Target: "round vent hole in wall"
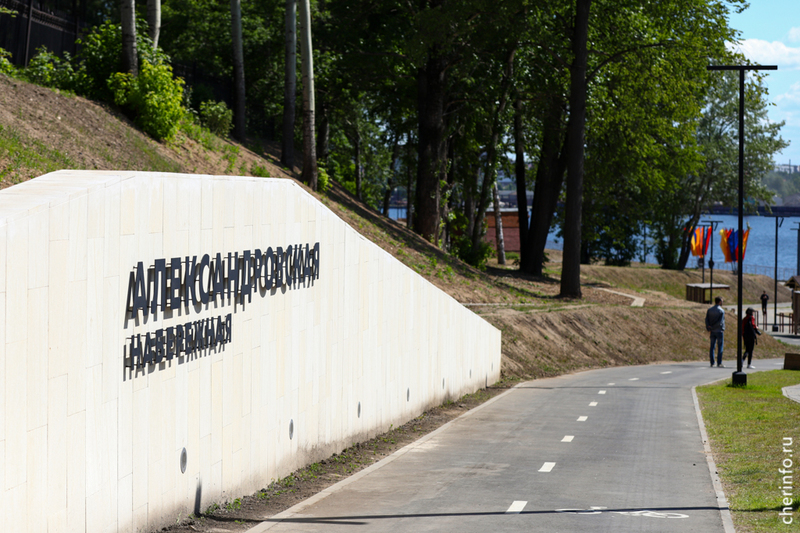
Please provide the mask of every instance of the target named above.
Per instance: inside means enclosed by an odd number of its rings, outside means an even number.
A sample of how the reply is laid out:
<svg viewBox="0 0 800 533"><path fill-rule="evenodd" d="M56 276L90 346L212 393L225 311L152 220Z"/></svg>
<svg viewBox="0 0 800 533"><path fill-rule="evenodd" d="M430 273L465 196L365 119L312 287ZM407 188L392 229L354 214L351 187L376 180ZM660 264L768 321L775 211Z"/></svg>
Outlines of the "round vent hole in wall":
<svg viewBox="0 0 800 533"><path fill-rule="evenodd" d="M181 473L185 473L187 465L187 453L186 448L183 448L180 457L180 465Z"/></svg>
<svg viewBox="0 0 800 533"><path fill-rule="evenodd" d="M293 437L293 433L294 429L293 424L293 420L290 420L289 429L289 435L290 441Z"/></svg>

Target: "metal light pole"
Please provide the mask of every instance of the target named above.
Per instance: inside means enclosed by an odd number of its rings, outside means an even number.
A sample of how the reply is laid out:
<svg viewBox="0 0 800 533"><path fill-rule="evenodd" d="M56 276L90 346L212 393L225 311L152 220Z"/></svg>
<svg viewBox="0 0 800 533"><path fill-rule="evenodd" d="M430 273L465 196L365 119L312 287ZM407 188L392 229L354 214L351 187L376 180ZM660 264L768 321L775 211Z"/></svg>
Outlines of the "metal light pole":
<svg viewBox="0 0 800 533"><path fill-rule="evenodd" d="M713 258L714 250L714 234L719 223L723 221L713 220L708 221L711 225L711 240L710 244L711 250L711 255L709 263L710 277L710 303L714 303L713 292L713 272L714 262Z"/></svg>
<svg viewBox="0 0 800 533"><path fill-rule="evenodd" d="M776 224L775 231L775 257L774 280L774 311L772 331L776 332L778 331L777 318L777 301L778 255L778 230L782 225L784 221L784 217L776 216L775 219ZM767 323L766 316L765 318L765 323Z"/></svg>
<svg viewBox="0 0 800 533"><path fill-rule="evenodd" d="M736 65L717 65L707 67L709 71L718 70L731 70L739 72L739 148L738 175L739 179L738 202L738 266L737 279L738 283L737 322L737 371L732 374L732 384L743 386L747 384L747 376L742 370L742 343L741 330L743 277L743 226L744 160L744 108L745 74L746 70L777 70L778 66Z"/></svg>
<svg viewBox="0 0 800 533"><path fill-rule="evenodd" d="M703 241L701 244L701 248L704 252L701 258L700 263L702 267L702 283L705 283L705 233L703 237ZM713 226L711 225L701 224L696 227L703 228L709 228L709 234L713 233ZM712 252L713 254L713 249Z"/></svg>

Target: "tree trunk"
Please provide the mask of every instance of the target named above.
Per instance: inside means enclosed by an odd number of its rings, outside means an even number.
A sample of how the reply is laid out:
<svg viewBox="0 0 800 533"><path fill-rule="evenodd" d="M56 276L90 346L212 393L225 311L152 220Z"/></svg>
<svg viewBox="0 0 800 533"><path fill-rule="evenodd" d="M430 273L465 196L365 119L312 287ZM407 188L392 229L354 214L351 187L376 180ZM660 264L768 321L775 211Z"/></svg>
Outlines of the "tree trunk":
<svg viewBox="0 0 800 533"><path fill-rule="evenodd" d="M319 104L319 120L317 128L318 129L316 143L316 149L317 161L322 163L323 167L327 168L327 164L329 153L330 127L329 116L329 106L324 98L321 98Z"/></svg>
<svg viewBox="0 0 800 533"><path fill-rule="evenodd" d="M490 131L488 144L486 148L486 163L479 201L476 214L476 223L472 235L472 243L474 251L479 248L482 237L483 221L488 204L489 195L496 187L497 167L497 145L499 141L501 132L501 118L504 112L509 96L513 71L513 62L516 48L512 48L509 52L506 65L501 82L501 93L498 104L495 108Z"/></svg>
<svg viewBox="0 0 800 533"><path fill-rule="evenodd" d="M444 115L446 84L446 61L437 47L431 47L425 67L418 71L417 85L418 91L417 97L419 128L418 141L418 160L416 194L416 206L417 210L414 220L414 231L429 241L434 240L438 232L437 222L439 210L439 184L441 175L445 165L444 136Z"/></svg>
<svg viewBox="0 0 800 533"><path fill-rule="evenodd" d="M149 32L149 36L153 43L153 50L157 49L159 40L161 20L161 0L147 0L147 17Z"/></svg>
<svg viewBox="0 0 800 533"><path fill-rule="evenodd" d="M503 233L501 209L497 184L496 178L492 189L493 193L494 214L495 220L496 248L498 260L498 264L502 265L506 264Z"/></svg>
<svg viewBox="0 0 800 533"><path fill-rule="evenodd" d="M245 95L245 86L241 15L241 0L230 0L232 30L231 34L233 47L234 69L235 102L234 115L234 135L238 140L243 141L245 137L245 126L246 122L245 113L246 108Z"/></svg>
<svg viewBox="0 0 800 533"><path fill-rule="evenodd" d="M528 218L524 152L524 141L522 123L522 100L518 95L514 104L514 135L515 157L515 175L518 209L518 219L520 250L520 265L525 261L527 235L529 222Z"/></svg>
<svg viewBox="0 0 800 533"><path fill-rule="evenodd" d="M480 166L476 164L467 172L464 185L464 211L467 222L466 233L471 239L476 229L475 228L477 222L477 194L481 171Z"/></svg>
<svg viewBox="0 0 800 533"><path fill-rule="evenodd" d="M549 103L549 108L544 118L542 141L536 175L531 211L531 218L527 236L524 246L526 253L521 255L520 269L535 276L542 276L546 243L561 190L566 162L566 138L562 139L563 134L562 125L564 111L559 98L553 97Z"/></svg>
<svg viewBox="0 0 800 533"><path fill-rule="evenodd" d="M294 132L296 97L296 49L297 45L296 22L296 0L286 0L285 5L285 55L283 123L281 150L281 163L292 170L294 166Z"/></svg>
<svg viewBox="0 0 800 533"><path fill-rule="evenodd" d="M314 76L311 33L310 0L299 0L300 4L301 32L302 30L301 43L303 90L303 142L304 156L302 177L304 182L313 190L317 191L317 165L316 158L315 123Z"/></svg>
<svg viewBox="0 0 800 533"><path fill-rule="evenodd" d="M356 123L356 130L352 139L354 150L355 173L356 191L356 197L360 200L362 200L362 173L361 150L361 136Z"/></svg>
<svg viewBox="0 0 800 533"><path fill-rule="evenodd" d="M400 154L399 134L395 134L391 159L389 166L389 176L383 198L383 213L385 217L390 218L389 213L391 198L395 185L395 167Z"/></svg>
<svg viewBox="0 0 800 533"><path fill-rule="evenodd" d="M591 0L576 0L576 13L572 39L574 60L570 68L570 114L567 137L569 158L567 168L567 193L565 209L564 242L560 297L581 298L580 271L582 198L583 190L584 140L585 127L587 84L586 80L588 27Z"/></svg>
<svg viewBox="0 0 800 533"><path fill-rule="evenodd" d="M408 162L406 166L406 179L407 183L406 188L407 203L406 224L407 228L412 229L413 225L414 201L413 178L414 174L412 171L412 166L411 164L413 152L412 142L411 141L412 135L409 133L407 137L407 146L406 144Z"/></svg>
<svg viewBox="0 0 800 533"><path fill-rule="evenodd" d="M135 8L135 4L134 0L121 0L120 6L121 12L122 50L122 63L124 71L134 76L138 76L138 59L136 43Z"/></svg>

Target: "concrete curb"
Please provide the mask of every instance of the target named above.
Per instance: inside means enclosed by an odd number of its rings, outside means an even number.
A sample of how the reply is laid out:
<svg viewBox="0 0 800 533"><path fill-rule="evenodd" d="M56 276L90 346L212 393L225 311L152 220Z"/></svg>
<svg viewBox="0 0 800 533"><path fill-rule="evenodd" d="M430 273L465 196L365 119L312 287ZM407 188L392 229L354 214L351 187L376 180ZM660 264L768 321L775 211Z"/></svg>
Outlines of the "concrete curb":
<svg viewBox="0 0 800 533"><path fill-rule="evenodd" d="M269 530L284 520L297 516L304 509L318 502L337 491L385 466L433 438L441 432L445 431L448 427L462 419L468 417L512 392L526 382L523 382L504 392L448 422L437 429L400 449L378 462L333 485L280 513L268 518L263 522L249 529L244 533L262 533Z"/></svg>
<svg viewBox="0 0 800 533"><path fill-rule="evenodd" d="M701 412L695 386L692 389L692 395L701 435L710 475L715 492L725 533L735 533L732 517L717 470L710 447L708 437ZM715 383L722 380L716 380L708 383Z"/></svg>
<svg viewBox="0 0 800 533"><path fill-rule="evenodd" d="M790 386L782 388L782 392L784 396L793 401L800 403L800 385L793 385L795 386Z"/></svg>

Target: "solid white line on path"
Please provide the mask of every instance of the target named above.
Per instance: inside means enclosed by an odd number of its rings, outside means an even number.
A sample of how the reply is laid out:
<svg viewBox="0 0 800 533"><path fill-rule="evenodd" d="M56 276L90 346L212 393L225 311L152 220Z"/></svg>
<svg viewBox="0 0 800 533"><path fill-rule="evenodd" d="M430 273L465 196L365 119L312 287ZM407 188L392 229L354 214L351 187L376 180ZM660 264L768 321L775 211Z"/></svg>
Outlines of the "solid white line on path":
<svg viewBox="0 0 800 533"><path fill-rule="evenodd" d="M633 381L639 380L639 378L631 378L628 380Z"/></svg>
<svg viewBox="0 0 800 533"><path fill-rule="evenodd" d="M556 464L555 462L545 462L541 468L540 467L539 472L551 472Z"/></svg>
<svg viewBox="0 0 800 533"><path fill-rule="evenodd" d="M593 407L598 405L598 402L590 402L589 406Z"/></svg>
<svg viewBox="0 0 800 533"><path fill-rule="evenodd" d="M580 416L577 420L578 422L582 422L587 420L589 418L586 416Z"/></svg>
<svg viewBox="0 0 800 533"><path fill-rule="evenodd" d="M519 513L524 509L528 502L526 501L514 501L511 505L506 512L507 513Z"/></svg>
<svg viewBox="0 0 800 533"><path fill-rule="evenodd" d="M561 442L572 442L575 436L569 435L566 436L565 435Z"/></svg>
<svg viewBox="0 0 800 533"><path fill-rule="evenodd" d="M664 371L666 372L661 372L661 374L670 374L673 372L671 371Z"/></svg>
<svg viewBox="0 0 800 533"><path fill-rule="evenodd" d="M614 383L608 383L608 386L613 386L616 384Z"/></svg>
<svg viewBox="0 0 800 533"><path fill-rule="evenodd" d="M601 390L597 393L601 395L602 395L606 394L606 390Z"/></svg>

